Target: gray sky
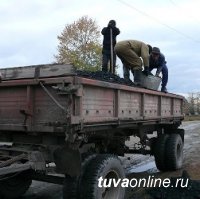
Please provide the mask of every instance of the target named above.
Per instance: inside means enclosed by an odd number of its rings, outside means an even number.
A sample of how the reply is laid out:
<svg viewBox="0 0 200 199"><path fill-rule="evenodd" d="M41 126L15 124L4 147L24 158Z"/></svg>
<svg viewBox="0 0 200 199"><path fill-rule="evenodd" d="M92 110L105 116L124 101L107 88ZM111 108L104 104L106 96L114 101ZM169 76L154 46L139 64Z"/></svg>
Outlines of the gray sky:
<svg viewBox="0 0 200 199"><path fill-rule="evenodd" d="M77 0L0 0L0 25L1 29L0 46L0 68L40 64L46 64L54 62L55 60L53 55L57 53L57 47L58 43L57 36L60 35L66 24L72 23L81 17L87 15L91 18L95 19L100 29L107 25L108 21L113 18L116 22L122 33L117 37L117 41L131 39L140 40L160 48L166 58L169 71L169 76L168 91L176 93L183 93L196 92L200 90L200 11L199 13L200 4L199 0L140 0L85 0L83 1ZM118 59L119 68L118 72L122 75L122 69L120 60Z"/></svg>

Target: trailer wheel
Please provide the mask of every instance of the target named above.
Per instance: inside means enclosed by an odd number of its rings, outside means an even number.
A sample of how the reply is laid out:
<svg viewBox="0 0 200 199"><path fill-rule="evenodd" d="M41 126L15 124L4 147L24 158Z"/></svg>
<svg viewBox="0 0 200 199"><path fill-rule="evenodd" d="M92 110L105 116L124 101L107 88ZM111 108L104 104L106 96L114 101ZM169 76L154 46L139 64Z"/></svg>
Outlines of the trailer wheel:
<svg viewBox="0 0 200 199"><path fill-rule="evenodd" d="M109 179L113 179L117 180L125 178L124 170L119 159L115 156L113 155L99 155L94 158L94 159L90 161L82 178L81 184L80 185L81 189L80 196L81 199L100 199L104 198L105 199L109 199L113 198L116 199L120 199L124 198L125 192L125 188L124 188L119 185L117 187L113 187L113 182L110 187L104 188L100 183L99 179L101 176L103 180L107 179L106 185L107 184L108 184Z"/></svg>
<svg viewBox="0 0 200 199"><path fill-rule="evenodd" d="M81 175L77 177L72 177L68 175L66 175L63 186L63 199L77 199L79 198L80 190L80 182L87 166L92 159L96 157L96 155L94 154L93 154L86 153L82 154L82 163L81 168L82 166Z"/></svg>
<svg viewBox="0 0 200 199"><path fill-rule="evenodd" d="M166 159L167 169L170 170L176 170L182 168L183 158L183 141L180 135L178 134L171 134L168 139L166 145Z"/></svg>
<svg viewBox="0 0 200 199"><path fill-rule="evenodd" d="M4 198L11 199L18 198L24 194L29 188L32 182L32 180L30 176L31 175L29 171L25 171L19 174L14 174L11 176L3 176L3 180L4 178L5 180L0 181L0 196L1 194Z"/></svg>
<svg viewBox="0 0 200 199"><path fill-rule="evenodd" d="M168 134L163 134L161 135L157 138L155 142L155 146L153 147L154 153L155 161L157 168L161 171L165 171L167 170L166 161L166 157L165 153L166 149L166 143L168 138Z"/></svg>

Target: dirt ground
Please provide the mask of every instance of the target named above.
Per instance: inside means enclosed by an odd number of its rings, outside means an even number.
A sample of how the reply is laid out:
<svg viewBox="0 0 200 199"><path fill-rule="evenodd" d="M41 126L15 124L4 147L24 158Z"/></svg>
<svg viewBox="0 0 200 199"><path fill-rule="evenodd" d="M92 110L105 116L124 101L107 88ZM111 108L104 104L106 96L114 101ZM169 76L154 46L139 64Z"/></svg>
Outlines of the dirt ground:
<svg viewBox="0 0 200 199"><path fill-rule="evenodd" d="M183 128L185 128L186 132L185 136L184 155L184 169L187 170L191 178L195 180L200 180L200 121L196 121L198 122L186 122L183 124Z"/></svg>
<svg viewBox="0 0 200 199"><path fill-rule="evenodd" d="M187 122L183 122L182 128L186 129L185 130L184 157L183 169L175 172L160 172L155 168L154 159L153 157L145 156L134 156L129 160L132 164L130 168L130 166L124 165L129 173L127 174L128 178L140 178L144 177L146 178L149 176L159 177L163 179L166 178L174 178L182 176L184 170L184 176L190 178L188 187L183 189L175 188L168 188L170 189L163 188L155 189L133 188L135 189L128 188L126 191L126 199L149 199L153 198L162 199L171 199L176 198L183 199L200 199L200 121L189 121ZM62 199L62 186L46 183L33 181L32 185L25 195L20 198L25 199Z"/></svg>

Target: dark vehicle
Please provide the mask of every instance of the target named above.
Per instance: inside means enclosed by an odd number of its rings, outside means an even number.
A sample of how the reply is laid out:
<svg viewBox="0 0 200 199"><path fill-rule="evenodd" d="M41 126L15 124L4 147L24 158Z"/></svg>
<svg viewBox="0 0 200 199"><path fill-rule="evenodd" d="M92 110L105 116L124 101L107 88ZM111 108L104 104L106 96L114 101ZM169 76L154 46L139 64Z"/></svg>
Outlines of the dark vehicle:
<svg viewBox="0 0 200 199"><path fill-rule="evenodd" d="M115 179L124 178L124 171L118 156L123 156L127 153L151 154L155 156L155 161L158 169L163 171L180 169L182 167L184 134L184 129L179 129L183 116L183 97L175 94L166 94L161 92L93 79L85 78L77 75L72 65L64 65L53 64L49 65L42 65L2 69L1 70L3 80L0 84L0 194L7 198L16 198L25 193L31 184L31 180L36 180L63 184L63 198L87 198L91 199L110 198L120 199L124 197L124 191L123 187L98 188L98 178ZM130 136L136 136L140 138L139 147L128 148L124 143Z"/></svg>

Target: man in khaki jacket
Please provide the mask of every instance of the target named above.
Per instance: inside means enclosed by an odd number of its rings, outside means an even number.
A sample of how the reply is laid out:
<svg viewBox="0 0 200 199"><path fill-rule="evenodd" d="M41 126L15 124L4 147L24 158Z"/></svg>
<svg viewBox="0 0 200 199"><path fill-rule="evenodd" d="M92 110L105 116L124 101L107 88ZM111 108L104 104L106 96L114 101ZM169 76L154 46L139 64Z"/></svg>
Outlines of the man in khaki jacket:
<svg viewBox="0 0 200 199"><path fill-rule="evenodd" d="M123 68L124 78L128 80L130 80L130 69L133 74L134 78L134 82L138 85L140 85L141 79L142 65L144 65L144 69L143 73L146 75L148 75L149 71L149 53L152 47L146 44L141 41L133 40L124 40L126 41L121 41L116 44L114 50L117 55L121 60L123 64Z"/></svg>

